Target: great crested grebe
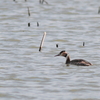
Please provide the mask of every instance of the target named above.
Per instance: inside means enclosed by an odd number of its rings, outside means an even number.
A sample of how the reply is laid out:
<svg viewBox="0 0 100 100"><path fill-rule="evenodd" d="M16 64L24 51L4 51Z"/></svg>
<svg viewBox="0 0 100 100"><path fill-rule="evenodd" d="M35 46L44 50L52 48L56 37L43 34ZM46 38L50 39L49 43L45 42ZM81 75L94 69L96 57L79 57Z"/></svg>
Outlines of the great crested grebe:
<svg viewBox="0 0 100 100"><path fill-rule="evenodd" d="M71 64L79 66L88 66L93 65L91 63L85 60L81 59L75 59L70 61L70 57L66 51L64 50L62 51L58 54L54 56L61 56L66 57L66 63L67 65Z"/></svg>

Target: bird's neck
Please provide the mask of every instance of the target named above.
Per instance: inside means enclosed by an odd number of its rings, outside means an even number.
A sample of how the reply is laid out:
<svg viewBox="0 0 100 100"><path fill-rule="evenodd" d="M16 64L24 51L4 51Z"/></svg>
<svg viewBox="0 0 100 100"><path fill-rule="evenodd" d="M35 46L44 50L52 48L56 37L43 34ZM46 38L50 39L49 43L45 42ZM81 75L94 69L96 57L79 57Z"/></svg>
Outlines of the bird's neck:
<svg viewBox="0 0 100 100"><path fill-rule="evenodd" d="M69 54L66 58L66 64L69 64L70 62L70 58Z"/></svg>

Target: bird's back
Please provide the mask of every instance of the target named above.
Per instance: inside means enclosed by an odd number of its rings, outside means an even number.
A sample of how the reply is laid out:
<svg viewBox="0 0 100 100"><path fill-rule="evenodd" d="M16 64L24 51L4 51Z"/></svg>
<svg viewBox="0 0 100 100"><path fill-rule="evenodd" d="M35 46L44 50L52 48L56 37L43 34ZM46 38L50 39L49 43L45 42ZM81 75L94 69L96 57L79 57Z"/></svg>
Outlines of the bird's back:
<svg viewBox="0 0 100 100"><path fill-rule="evenodd" d="M70 63L71 64L77 65L80 66L88 66L93 65L91 63L83 59L73 59L75 60L71 60Z"/></svg>

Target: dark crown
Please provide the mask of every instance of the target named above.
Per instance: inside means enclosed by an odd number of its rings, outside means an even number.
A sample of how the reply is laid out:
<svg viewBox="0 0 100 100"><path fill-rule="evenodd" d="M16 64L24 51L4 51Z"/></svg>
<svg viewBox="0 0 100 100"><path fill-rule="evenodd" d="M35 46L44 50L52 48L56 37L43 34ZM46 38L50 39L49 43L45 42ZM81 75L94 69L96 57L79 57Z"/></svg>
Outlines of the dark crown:
<svg viewBox="0 0 100 100"><path fill-rule="evenodd" d="M59 53L61 54L66 51L64 50L63 50Z"/></svg>

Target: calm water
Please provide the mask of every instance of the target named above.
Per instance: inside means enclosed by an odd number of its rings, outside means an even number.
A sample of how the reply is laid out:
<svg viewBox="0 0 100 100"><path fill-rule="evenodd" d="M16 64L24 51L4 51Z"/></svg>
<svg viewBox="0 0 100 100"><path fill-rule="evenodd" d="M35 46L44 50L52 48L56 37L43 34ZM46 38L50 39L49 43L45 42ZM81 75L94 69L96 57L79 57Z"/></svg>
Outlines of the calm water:
<svg viewBox="0 0 100 100"><path fill-rule="evenodd" d="M12 0L0 0L0 100L100 100L100 14L98 14L98 9L100 5L100 0L46 0L50 5L44 4L39 4L39 0L27 0L27 3L23 0L16 0L16 3ZM71 59L78 58L82 58L87 60L93 64L93 66L86 67L78 66L65 66L65 57L53 57L57 54L62 50L66 50L70 55ZM41 39L45 30L47 33L45 40L44 45L41 52L38 51ZM31 16L28 16L28 12L27 8L28 6L30 10ZM39 27L37 27L37 22L39 22ZM85 42L85 46L83 48L83 42ZM59 48L56 48L56 44L58 44ZM30 21L30 27L27 26Z"/></svg>

